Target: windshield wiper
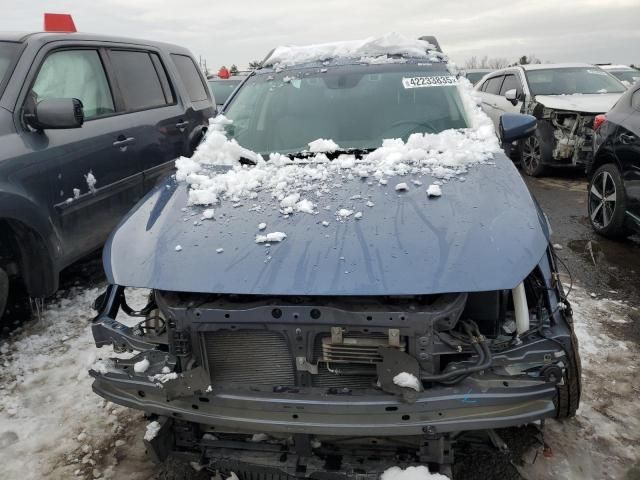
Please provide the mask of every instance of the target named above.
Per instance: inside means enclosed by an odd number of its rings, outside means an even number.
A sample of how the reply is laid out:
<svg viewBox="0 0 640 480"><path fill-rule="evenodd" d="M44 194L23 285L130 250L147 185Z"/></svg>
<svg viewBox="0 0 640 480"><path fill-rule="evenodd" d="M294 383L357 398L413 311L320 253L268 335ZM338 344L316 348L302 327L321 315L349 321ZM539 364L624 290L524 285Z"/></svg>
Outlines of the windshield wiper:
<svg viewBox="0 0 640 480"><path fill-rule="evenodd" d="M292 159L304 159L311 158L320 153L326 155L329 160L333 160L344 154L349 155L353 155L357 157L361 157L377 149L378 148L372 147L370 148L340 148L336 150L329 152L316 152L302 151L293 153L289 153L283 154Z"/></svg>

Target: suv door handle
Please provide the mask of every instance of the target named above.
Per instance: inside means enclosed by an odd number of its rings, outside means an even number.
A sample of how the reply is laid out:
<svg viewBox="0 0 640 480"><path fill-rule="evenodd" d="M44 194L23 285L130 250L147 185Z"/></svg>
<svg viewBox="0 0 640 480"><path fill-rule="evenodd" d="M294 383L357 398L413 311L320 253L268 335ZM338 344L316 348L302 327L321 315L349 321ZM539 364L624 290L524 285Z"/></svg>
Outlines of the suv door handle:
<svg viewBox="0 0 640 480"><path fill-rule="evenodd" d="M117 137L117 140L113 142L113 146L122 150L120 151L125 151L127 147L127 146L131 145L135 143L135 138L133 137L125 137L121 135L121 136Z"/></svg>
<svg viewBox="0 0 640 480"><path fill-rule="evenodd" d="M187 127L189 123L189 121L181 121L175 124L175 125L181 132L184 131L185 127Z"/></svg>

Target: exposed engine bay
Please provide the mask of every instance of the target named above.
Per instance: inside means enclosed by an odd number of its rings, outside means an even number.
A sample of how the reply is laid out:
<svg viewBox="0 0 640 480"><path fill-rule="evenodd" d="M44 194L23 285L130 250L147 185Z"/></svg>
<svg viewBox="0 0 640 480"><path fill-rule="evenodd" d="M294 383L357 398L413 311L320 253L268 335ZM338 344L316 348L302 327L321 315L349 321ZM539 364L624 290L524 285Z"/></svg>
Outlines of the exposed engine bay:
<svg viewBox="0 0 640 480"><path fill-rule="evenodd" d="M373 455L402 463L431 462L447 468L453 461L453 441L462 432L526 424L559 414L559 391L578 368L570 324L570 308L546 258L523 282L511 290L407 296L283 297L201 294L153 291L148 306L137 312L126 305L125 288L113 285L95 302L100 312L92 327L97 346L113 345L115 351L136 353L129 359L113 358L92 369L95 392L115 403L141 409L161 423L160 435L148 441L151 452L160 462L172 451L195 454L208 468L246 472L272 472L310 477L315 472L331 471L331 462L337 462L339 472L376 474L376 462L365 460ZM135 327L127 327L115 319L119 309L142 320ZM246 441L256 435L265 435L266 443ZM256 451L263 459L256 463Z"/></svg>
<svg viewBox="0 0 640 480"><path fill-rule="evenodd" d="M558 165L575 166L587 165L593 154L593 126L595 114L559 110L548 108L541 104L533 101L528 106L528 111L538 119L539 130L543 132L542 139L550 144L551 150L551 157Z"/></svg>

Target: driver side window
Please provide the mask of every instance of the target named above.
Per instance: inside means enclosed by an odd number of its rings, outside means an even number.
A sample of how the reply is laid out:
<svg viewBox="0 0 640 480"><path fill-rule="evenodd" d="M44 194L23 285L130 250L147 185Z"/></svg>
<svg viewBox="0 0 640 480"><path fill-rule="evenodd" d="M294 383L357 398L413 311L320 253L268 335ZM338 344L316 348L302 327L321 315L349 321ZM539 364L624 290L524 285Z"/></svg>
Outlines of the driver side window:
<svg viewBox="0 0 640 480"><path fill-rule="evenodd" d="M39 71L31 91L36 102L45 99L76 98L82 102L86 120L115 112L114 103L104 69L97 50L63 50L52 53L46 57Z"/></svg>

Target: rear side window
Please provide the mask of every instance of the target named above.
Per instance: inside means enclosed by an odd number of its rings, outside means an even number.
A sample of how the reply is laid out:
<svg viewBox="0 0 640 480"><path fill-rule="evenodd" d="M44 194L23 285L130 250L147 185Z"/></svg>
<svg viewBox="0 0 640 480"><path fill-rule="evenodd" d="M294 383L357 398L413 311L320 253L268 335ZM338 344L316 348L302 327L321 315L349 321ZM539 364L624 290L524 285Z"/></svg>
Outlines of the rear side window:
<svg viewBox="0 0 640 480"><path fill-rule="evenodd" d="M184 84L190 99L193 103L209 99L208 98L206 88L199 73L197 66L189 56L176 54L171 54L171 55Z"/></svg>
<svg viewBox="0 0 640 480"><path fill-rule="evenodd" d="M500 95L504 96L507 91L514 89L520 94L521 89L518 81L514 74L504 76L504 81L500 90Z"/></svg>
<svg viewBox="0 0 640 480"><path fill-rule="evenodd" d="M97 50L65 50L53 52L46 57L38 73L32 88L31 93L35 102L46 99L76 98L82 101L84 113L86 120L103 115L111 114L115 111L111 92L101 60Z"/></svg>
<svg viewBox="0 0 640 480"><path fill-rule="evenodd" d="M486 84L486 86L484 90L485 92L497 95L499 94L502 81L504 77L502 76L496 76L498 77L493 77L488 80Z"/></svg>
<svg viewBox="0 0 640 480"><path fill-rule="evenodd" d="M167 102L160 78L152 60L151 56L148 52L113 50L110 55L119 86L124 100L126 111L139 110L161 106L171 102Z"/></svg>

